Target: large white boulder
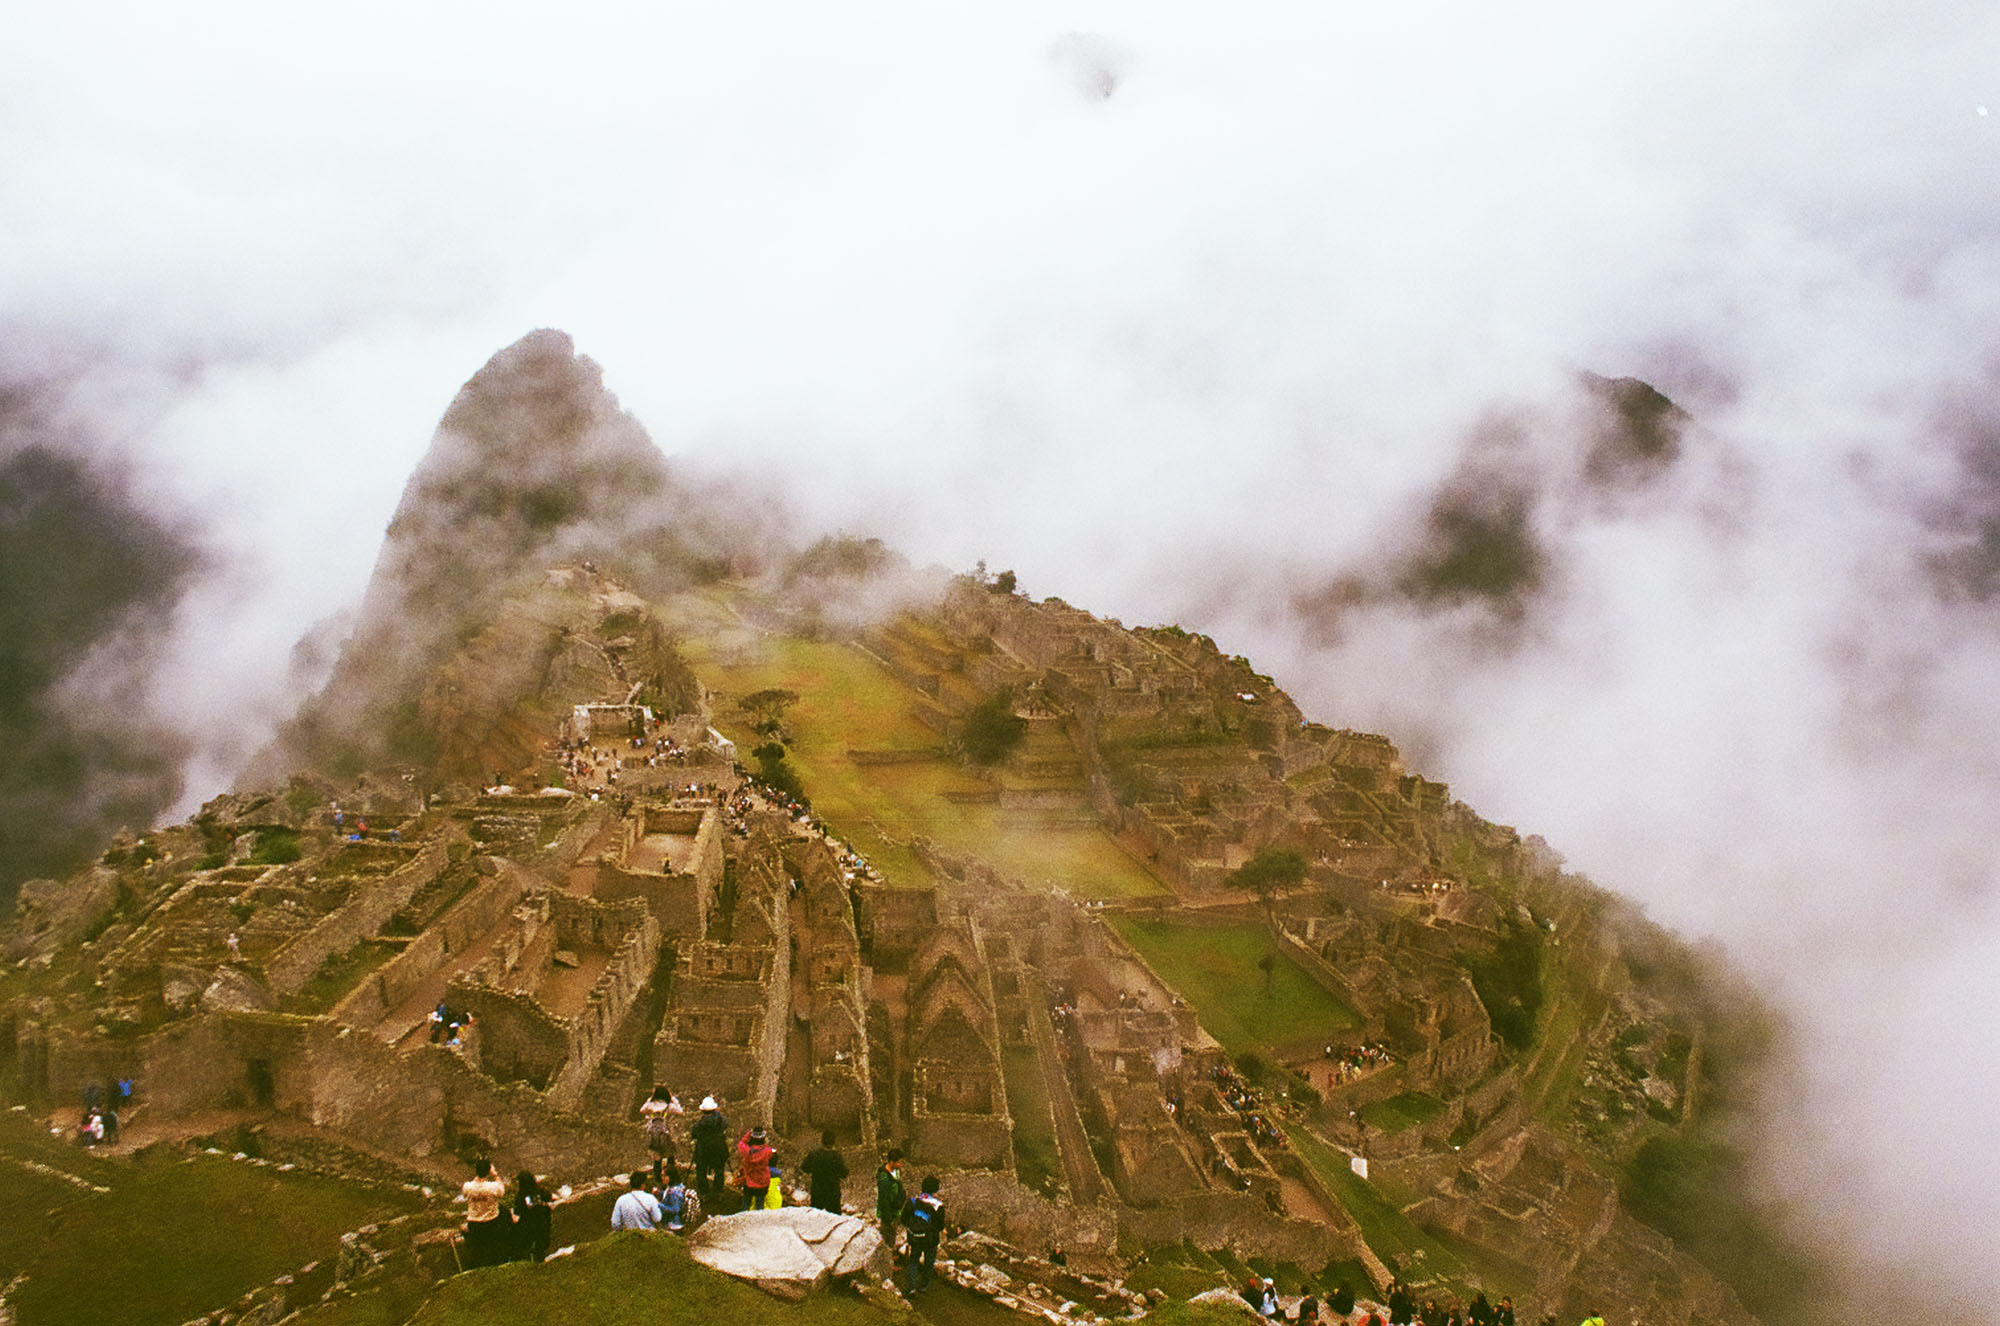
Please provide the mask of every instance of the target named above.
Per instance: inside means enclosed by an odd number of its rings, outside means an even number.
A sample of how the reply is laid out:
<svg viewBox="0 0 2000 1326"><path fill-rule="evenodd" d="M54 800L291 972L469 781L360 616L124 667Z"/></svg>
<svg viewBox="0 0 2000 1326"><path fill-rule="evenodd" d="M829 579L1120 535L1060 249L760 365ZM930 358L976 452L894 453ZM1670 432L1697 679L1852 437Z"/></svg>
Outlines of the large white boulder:
<svg viewBox="0 0 2000 1326"><path fill-rule="evenodd" d="M790 1299L802 1298L832 1278L863 1274L882 1275L888 1271L888 1255L878 1230L859 1218L803 1206L770 1210L760 1210L710 1218L688 1237L689 1252L696 1261L729 1275L745 1279L778 1296Z"/></svg>

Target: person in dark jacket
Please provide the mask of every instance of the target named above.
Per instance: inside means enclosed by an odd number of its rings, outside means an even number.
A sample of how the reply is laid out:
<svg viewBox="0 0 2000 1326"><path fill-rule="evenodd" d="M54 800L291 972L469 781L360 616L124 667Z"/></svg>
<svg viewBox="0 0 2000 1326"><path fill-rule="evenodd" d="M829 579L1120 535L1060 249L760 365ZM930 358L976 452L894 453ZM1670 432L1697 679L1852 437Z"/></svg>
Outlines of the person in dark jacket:
<svg viewBox="0 0 2000 1326"><path fill-rule="evenodd" d="M906 1267L905 1296L909 1297L928 1286L934 1279L936 1254L944 1232L942 1201L938 1194L940 1183L936 1175L927 1175L922 1182L922 1193L906 1202L901 1220L907 1233L910 1249Z"/></svg>
<svg viewBox="0 0 2000 1326"><path fill-rule="evenodd" d="M848 1174L848 1167L844 1159L834 1147L835 1135L832 1129L822 1131L820 1148L808 1153L800 1162L800 1168L808 1176L810 1202L813 1207L836 1213L841 1211L842 1185Z"/></svg>
<svg viewBox="0 0 2000 1326"><path fill-rule="evenodd" d="M730 1150L729 1125L712 1096L705 1096L700 1104L700 1114L689 1130L698 1195L706 1200L720 1194L729 1160Z"/></svg>
<svg viewBox="0 0 2000 1326"><path fill-rule="evenodd" d="M902 1156L901 1150L891 1148L876 1175L877 1194L877 1218L885 1239L893 1241L894 1230L900 1219L906 1197L905 1189L900 1176Z"/></svg>
<svg viewBox="0 0 2000 1326"><path fill-rule="evenodd" d="M546 1256L551 1238L552 1210L549 1194L542 1188L533 1173L525 1171L518 1173L514 1200L515 1236L519 1258L540 1263Z"/></svg>

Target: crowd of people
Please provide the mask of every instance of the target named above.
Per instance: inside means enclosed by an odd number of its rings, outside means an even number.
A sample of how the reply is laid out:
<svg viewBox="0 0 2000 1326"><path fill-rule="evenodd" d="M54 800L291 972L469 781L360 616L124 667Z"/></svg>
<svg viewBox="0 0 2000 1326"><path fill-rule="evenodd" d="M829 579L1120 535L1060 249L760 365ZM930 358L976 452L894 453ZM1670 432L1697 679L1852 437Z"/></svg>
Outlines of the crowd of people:
<svg viewBox="0 0 2000 1326"><path fill-rule="evenodd" d="M475 1018L469 1011L454 1009L442 998L428 1016L430 1043L459 1047L466 1030L472 1026Z"/></svg>
<svg viewBox="0 0 2000 1326"><path fill-rule="evenodd" d="M624 1175L624 1190L613 1204L609 1222L614 1231L686 1232L725 1208L743 1211L778 1208L786 1204L785 1173L769 1130L756 1124L730 1142L732 1128L713 1096L704 1096L686 1132L693 1172L681 1169L679 1123L688 1113L676 1095L657 1086L640 1108L642 1130L652 1160ZM543 1260L549 1243L549 1199L531 1173L519 1174L512 1208L506 1202L506 1186L483 1158L461 1190L466 1207L462 1262L467 1268L514 1260ZM927 1174L914 1194L904 1189L902 1152L891 1148L875 1174L875 1218L901 1265L905 1293L914 1296L934 1281L936 1254L946 1232L939 1178ZM797 1161L805 1186L793 1190L793 1199L838 1215L850 1170L831 1129L821 1131L820 1146ZM731 1170L737 1194L729 1196Z"/></svg>
<svg viewBox="0 0 2000 1326"><path fill-rule="evenodd" d="M688 1113L674 1093L657 1086L638 1110L651 1161L629 1172L609 1217L612 1230L684 1232L720 1210L776 1209L786 1204L785 1170L770 1132L757 1124L736 1135L714 1096L704 1096L687 1131L692 1173L680 1166L681 1122ZM1417 1297L1402 1283L1393 1284L1383 1305L1358 1305L1346 1286L1322 1299L1307 1285L1296 1296L1282 1295L1269 1277L1249 1280L1241 1295L1266 1320L1317 1326L1357 1320L1357 1326L1518 1326L1515 1306L1507 1296L1495 1303L1479 1292L1469 1303ZM463 1188L466 1212L462 1262L468 1268L515 1260L541 1261L549 1251L551 1198L530 1172L518 1175L511 1204L505 1184L482 1159ZM876 1169L874 1217L899 1266L904 1295L914 1297L935 1281L937 1254L947 1232L939 1178L926 1174L914 1192L905 1187L903 1154L892 1147ZM850 1169L831 1130L824 1130L818 1147L796 1163L805 1185L791 1189L790 1200L839 1214ZM1257 1096L1225 1065L1210 1071L1219 1093L1250 1122L1258 1119ZM1059 1265L1067 1261L1058 1247L1050 1257ZM1557 1326L1553 1316L1543 1316L1537 1326ZM1604 1326L1595 1313L1582 1326Z"/></svg>
<svg viewBox="0 0 2000 1326"><path fill-rule="evenodd" d="M1287 1145L1285 1136L1266 1115L1262 1098L1246 1084L1237 1072L1223 1063L1210 1069L1210 1077L1223 1099L1236 1114L1247 1132L1263 1147L1282 1147Z"/></svg>
<svg viewBox="0 0 2000 1326"><path fill-rule="evenodd" d="M76 1141L87 1147L117 1143L119 1139L122 1113L129 1112L135 1088L133 1078L120 1076L108 1094L101 1084L93 1083L85 1087L75 1135Z"/></svg>
<svg viewBox="0 0 2000 1326"><path fill-rule="evenodd" d="M1329 1087L1351 1082L1393 1062L1387 1043L1379 1040L1351 1046L1338 1047L1330 1044L1325 1047L1324 1058L1332 1064L1332 1069Z"/></svg>
<svg viewBox="0 0 2000 1326"><path fill-rule="evenodd" d="M1401 1282L1392 1285L1386 1303L1372 1308L1360 1319L1359 1326L1517 1326L1516 1310L1510 1296L1493 1303L1484 1292L1477 1293L1469 1304L1462 1306L1452 1299L1425 1298L1421 1304ZM1268 1320L1289 1322L1305 1326L1349 1320L1358 1309L1353 1291L1344 1285L1322 1302L1309 1286L1302 1286L1296 1299L1289 1304L1270 1277L1249 1280L1241 1292L1254 1311ZM1592 1312L1582 1326L1604 1326L1602 1315ZM1556 1320L1552 1313L1541 1318L1538 1326L1555 1326Z"/></svg>

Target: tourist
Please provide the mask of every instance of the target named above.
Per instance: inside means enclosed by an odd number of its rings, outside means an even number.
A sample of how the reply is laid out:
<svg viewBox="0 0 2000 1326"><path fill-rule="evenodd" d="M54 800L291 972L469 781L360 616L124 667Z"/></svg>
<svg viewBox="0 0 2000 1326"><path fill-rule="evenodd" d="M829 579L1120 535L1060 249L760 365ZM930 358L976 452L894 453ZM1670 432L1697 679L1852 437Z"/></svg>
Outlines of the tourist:
<svg viewBox="0 0 2000 1326"><path fill-rule="evenodd" d="M1301 1297L1295 1317L1300 1326L1317 1326L1320 1320L1320 1307L1318 1299L1312 1294L1310 1285L1301 1285Z"/></svg>
<svg viewBox="0 0 2000 1326"><path fill-rule="evenodd" d="M462 1194L466 1203L466 1222L464 1234L465 1264L467 1269L498 1264L506 1259L507 1224L501 1205L506 1189L505 1183L494 1175L490 1161L481 1157L473 1163L474 1177L462 1184Z"/></svg>
<svg viewBox="0 0 2000 1326"><path fill-rule="evenodd" d="M841 1207L842 1185L849 1172L846 1162L834 1147L835 1135L831 1128L822 1131L820 1148L809 1153L800 1161L800 1168L809 1179L810 1205L839 1214Z"/></svg>
<svg viewBox="0 0 2000 1326"><path fill-rule="evenodd" d="M894 1232L906 1199L905 1190L901 1178L902 1151L891 1148L876 1175L877 1195L876 1214L884 1239L893 1244Z"/></svg>
<svg viewBox="0 0 2000 1326"><path fill-rule="evenodd" d="M690 1129L693 1162L695 1167L697 1192L704 1200L712 1198L721 1191L728 1161L728 1124L713 1096L704 1096L699 1106L700 1114Z"/></svg>
<svg viewBox="0 0 2000 1326"><path fill-rule="evenodd" d="M1510 1297L1504 1295L1494 1312L1495 1326L1517 1326L1515 1310Z"/></svg>
<svg viewBox="0 0 2000 1326"><path fill-rule="evenodd" d="M1282 1318L1282 1310L1278 1297L1274 1280L1269 1277L1264 1277L1259 1285L1258 1296L1253 1305L1260 1314L1268 1319Z"/></svg>
<svg viewBox="0 0 2000 1326"><path fill-rule="evenodd" d="M671 1120L684 1115L684 1109L678 1099L663 1086L656 1085L640 1109L648 1150L656 1157L655 1170L656 1175L660 1159L672 1160L675 1154Z"/></svg>
<svg viewBox="0 0 2000 1326"><path fill-rule="evenodd" d="M901 1217L909 1244L905 1288L906 1296L912 1296L931 1283L935 1275L935 1258L943 1233L942 1201L938 1195L939 1181L935 1174L923 1178L920 1194L906 1203Z"/></svg>
<svg viewBox="0 0 2000 1326"><path fill-rule="evenodd" d="M661 1221L662 1211L659 1203L645 1186L647 1176L644 1170L635 1170L628 1177L628 1191L618 1198L612 1210L611 1224L614 1231L630 1230L651 1231L657 1228Z"/></svg>
<svg viewBox="0 0 2000 1326"><path fill-rule="evenodd" d="M747 1132L737 1142L741 1180L745 1195L745 1209L755 1210L764 1207L772 1179L771 1162L775 1153L773 1148L769 1145L764 1127L758 1124Z"/></svg>
<svg viewBox="0 0 2000 1326"><path fill-rule="evenodd" d="M545 1260L551 1238L552 1210L550 1197L532 1172L522 1171L517 1176L513 1211L518 1257L533 1262Z"/></svg>
<svg viewBox="0 0 2000 1326"><path fill-rule="evenodd" d="M693 1221L694 1211L693 1195L683 1182L678 1167L670 1162L667 1168L666 1180L661 1196L661 1205L666 1221L666 1228L672 1232L680 1232Z"/></svg>

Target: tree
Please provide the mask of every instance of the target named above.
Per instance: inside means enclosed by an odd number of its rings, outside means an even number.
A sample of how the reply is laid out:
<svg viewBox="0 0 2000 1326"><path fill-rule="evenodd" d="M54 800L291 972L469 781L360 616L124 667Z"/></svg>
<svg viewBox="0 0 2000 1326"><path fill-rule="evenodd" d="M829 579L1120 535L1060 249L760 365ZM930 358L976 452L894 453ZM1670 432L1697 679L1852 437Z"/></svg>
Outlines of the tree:
<svg viewBox="0 0 2000 1326"><path fill-rule="evenodd" d="M1011 595L1016 591L1017 579L1015 571L1009 569L998 573L989 588L995 593L1006 595Z"/></svg>
<svg viewBox="0 0 2000 1326"><path fill-rule="evenodd" d="M1012 688L1003 688L967 712L960 734L961 745L970 759L982 766L995 764L1002 760L1026 737L1028 722L1012 712Z"/></svg>
<svg viewBox="0 0 2000 1326"><path fill-rule="evenodd" d="M770 788L803 804L808 800L795 769L786 762L786 749L780 742L772 741L754 747L751 753L758 766L757 777Z"/></svg>
<svg viewBox="0 0 2000 1326"><path fill-rule="evenodd" d="M740 708L751 718L753 730L764 736L775 738L781 732L786 710L801 698L798 692L782 688L771 688L751 693L739 701Z"/></svg>
<svg viewBox="0 0 2000 1326"><path fill-rule="evenodd" d="M1295 886L1304 880L1308 867L1304 853L1294 848L1270 848L1261 852L1230 876L1231 885L1251 891L1266 899L1278 890Z"/></svg>

